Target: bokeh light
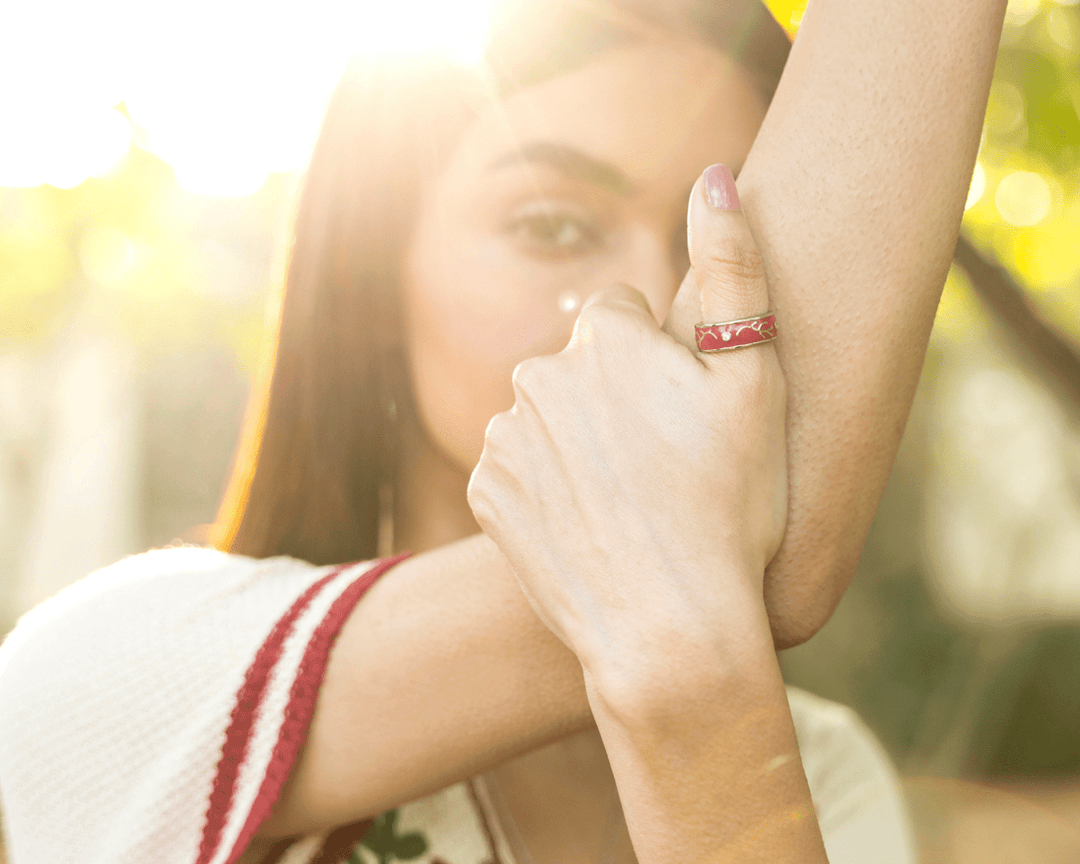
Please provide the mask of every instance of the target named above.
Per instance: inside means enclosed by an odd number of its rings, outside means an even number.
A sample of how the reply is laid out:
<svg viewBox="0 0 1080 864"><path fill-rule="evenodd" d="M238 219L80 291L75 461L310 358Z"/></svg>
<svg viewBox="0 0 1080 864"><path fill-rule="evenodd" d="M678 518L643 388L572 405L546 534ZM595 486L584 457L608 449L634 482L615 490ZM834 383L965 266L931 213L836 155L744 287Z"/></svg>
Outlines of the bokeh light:
<svg viewBox="0 0 1080 864"><path fill-rule="evenodd" d="M1075 15L1071 14L1066 10L1058 9L1051 9L1046 16L1046 29L1052 40L1064 51L1072 52L1080 48L1080 25L1077 21Z"/></svg>
<svg viewBox="0 0 1080 864"><path fill-rule="evenodd" d="M1005 26L1019 27L1027 23L1039 10L1041 0L1009 0L1005 18Z"/></svg>
<svg viewBox="0 0 1080 864"><path fill-rule="evenodd" d="M1031 226L1039 224L1050 214L1053 204L1053 196L1047 180L1037 173L1029 171L1016 171L1007 175L999 182L995 195L995 204L1002 219L1014 226Z"/></svg>
<svg viewBox="0 0 1080 864"><path fill-rule="evenodd" d="M998 80L992 85L987 107L986 124L996 137L1015 136L1025 122L1026 104L1023 94L1018 86L1010 81ZM1025 134L1021 130L1021 137Z"/></svg>

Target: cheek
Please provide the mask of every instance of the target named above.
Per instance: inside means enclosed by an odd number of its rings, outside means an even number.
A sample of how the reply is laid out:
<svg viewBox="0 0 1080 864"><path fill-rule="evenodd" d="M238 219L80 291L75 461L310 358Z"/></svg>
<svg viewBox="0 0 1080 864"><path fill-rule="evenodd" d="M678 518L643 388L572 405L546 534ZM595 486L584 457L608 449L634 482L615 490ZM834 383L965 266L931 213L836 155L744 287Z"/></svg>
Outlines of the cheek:
<svg viewBox="0 0 1080 864"><path fill-rule="evenodd" d="M429 245L423 254L414 255L405 292L406 331L416 404L430 439L465 469L471 470L482 451L484 430L491 416L513 405L511 374L516 364L529 357L559 351L568 341L576 311L550 267L516 259L498 239L489 238L478 241Z"/></svg>
<svg viewBox="0 0 1080 864"><path fill-rule="evenodd" d="M415 322L437 334L436 342L450 358L468 359L480 369L498 369L537 353L552 342L554 330L561 331L567 323L545 288L542 271L512 258L497 239L476 242L468 252L442 255L434 266L425 266L416 271L413 286Z"/></svg>

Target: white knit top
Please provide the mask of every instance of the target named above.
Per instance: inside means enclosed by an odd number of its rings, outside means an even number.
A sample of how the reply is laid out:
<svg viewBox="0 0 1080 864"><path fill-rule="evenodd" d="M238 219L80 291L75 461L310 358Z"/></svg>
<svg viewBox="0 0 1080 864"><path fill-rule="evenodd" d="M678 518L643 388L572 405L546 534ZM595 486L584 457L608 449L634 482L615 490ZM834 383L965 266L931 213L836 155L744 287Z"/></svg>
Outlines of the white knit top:
<svg viewBox="0 0 1080 864"><path fill-rule="evenodd" d="M10 864L235 864L276 801L305 740L334 638L368 587L400 559L321 568L288 558L258 560L187 546L136 555L87 577L26 614L0 648L0 786ZM805 767L832 864L908 864L915 860L898 784L882 748L850 710L790 688L789 697ZM377 820L278 843L261 864L385 864L412 859L422 864L516 864L480 783L464 782L385 814Z"/></svg>

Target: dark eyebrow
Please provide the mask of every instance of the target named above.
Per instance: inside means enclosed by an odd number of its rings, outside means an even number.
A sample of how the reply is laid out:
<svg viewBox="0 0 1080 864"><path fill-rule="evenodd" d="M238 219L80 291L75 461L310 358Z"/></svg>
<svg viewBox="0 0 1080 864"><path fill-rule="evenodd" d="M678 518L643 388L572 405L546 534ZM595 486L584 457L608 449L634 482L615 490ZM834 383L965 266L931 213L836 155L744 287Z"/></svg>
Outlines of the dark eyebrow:
<svg viewBox="0 0 1080 864"><path fill-rule="evenodd" d="M569 145L548 141L536 141L523 144L515 150L496 159L488 165L488 170L495 170L513 165L528 164L542 164L555 169L573 178L578 179L620 195L628 195L634 191L634 185L625 174L612 164L595 158Z"/></svg>

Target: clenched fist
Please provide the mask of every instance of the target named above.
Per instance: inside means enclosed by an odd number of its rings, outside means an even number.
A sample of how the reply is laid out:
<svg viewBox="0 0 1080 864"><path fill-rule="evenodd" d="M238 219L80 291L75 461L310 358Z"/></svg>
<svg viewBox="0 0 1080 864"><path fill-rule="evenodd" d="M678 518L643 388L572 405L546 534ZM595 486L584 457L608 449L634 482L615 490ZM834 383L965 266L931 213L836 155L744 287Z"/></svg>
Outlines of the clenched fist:
<svg viewBox="0 0 1080 864"><path fill-rule="evenodd" d="M641 292L619 285L591 297L581 310L568 346L558 354L526 360L514 371L515 406L490 420L483 452L469 484L469 503L481 527L509 559L528 600L545 623L585 664L676 633L682 638L713 640L730 622L730 608L752 602L760 605L763 572L782 540L786 510L785 392L780 368L771 342L720 353L697 353L693 343L693 323L737 320L764 313L769 307L763 262L739 204L730 170L714 165L700 178L691 195L688 220L691 268L681 287L666 330L658 326Z"/></svg>

